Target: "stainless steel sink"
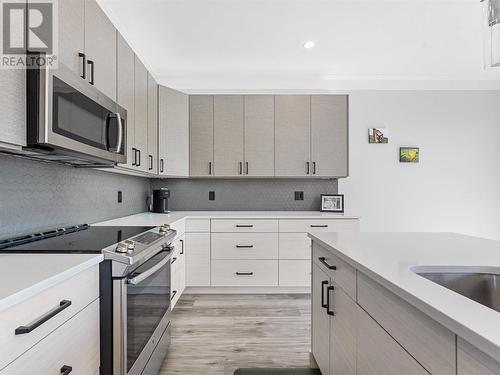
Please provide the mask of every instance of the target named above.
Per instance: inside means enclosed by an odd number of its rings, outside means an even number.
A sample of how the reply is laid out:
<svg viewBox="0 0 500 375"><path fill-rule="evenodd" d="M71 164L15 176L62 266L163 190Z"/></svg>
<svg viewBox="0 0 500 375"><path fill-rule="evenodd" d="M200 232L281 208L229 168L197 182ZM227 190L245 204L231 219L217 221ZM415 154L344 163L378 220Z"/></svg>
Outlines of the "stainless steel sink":
<svg viewBox="0 0 500 375"><path fill-rule="evenodd" d="M484 273L472 273L428 272L416 273L425 278L477 302L483 305L500 312L500 275Z"/></svg>

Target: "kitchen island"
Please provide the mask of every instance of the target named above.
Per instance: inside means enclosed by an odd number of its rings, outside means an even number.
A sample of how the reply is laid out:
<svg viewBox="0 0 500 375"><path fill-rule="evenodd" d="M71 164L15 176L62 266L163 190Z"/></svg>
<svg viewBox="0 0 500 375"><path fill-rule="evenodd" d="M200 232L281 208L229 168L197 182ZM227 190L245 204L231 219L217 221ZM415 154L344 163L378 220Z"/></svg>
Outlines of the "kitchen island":
<svg viewBox="0 0 500 375"><path fill-rule="evenodd" d="M313 243L312 326L312 353L323 374L460 374L500 374L500 313L422 277L418 273L452 272L459 273L500 273L500 242L456 234L445 233L310 233Z"/></svg>

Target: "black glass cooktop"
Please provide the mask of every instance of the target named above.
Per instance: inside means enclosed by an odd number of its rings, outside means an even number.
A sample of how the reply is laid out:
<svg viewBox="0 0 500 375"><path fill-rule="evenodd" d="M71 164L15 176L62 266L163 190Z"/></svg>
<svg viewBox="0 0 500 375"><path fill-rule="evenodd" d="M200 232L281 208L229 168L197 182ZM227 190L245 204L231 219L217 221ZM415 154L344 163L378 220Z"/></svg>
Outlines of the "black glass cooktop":
<svg viewBox="0 0 500 375"><path fill-rule="evenodd" d="M132 226L128 227L98 226L81 225L66 228L62 228L46 232L13 238L0 241L0 253L100 253L104 248L147 231L155 227L152 226Z"/></svg>

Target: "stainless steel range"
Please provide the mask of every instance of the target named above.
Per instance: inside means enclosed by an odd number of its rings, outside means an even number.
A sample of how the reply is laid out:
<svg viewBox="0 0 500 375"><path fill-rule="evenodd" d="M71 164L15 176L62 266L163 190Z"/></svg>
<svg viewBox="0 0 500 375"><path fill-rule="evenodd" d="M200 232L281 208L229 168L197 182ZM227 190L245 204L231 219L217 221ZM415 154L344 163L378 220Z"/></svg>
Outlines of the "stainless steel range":
<svg viewBox="0 0 500 375"><path fill-rule="evenodd" d="M170 269L172 249L170 244L177 233L166 225L158 227L97 227L86 225L80 225L0 241L0 253L104 253L105 261L100 264L100 318L101 362L100 375L156 375L167 352L170 341L170 304L171 296Z"/></svg>

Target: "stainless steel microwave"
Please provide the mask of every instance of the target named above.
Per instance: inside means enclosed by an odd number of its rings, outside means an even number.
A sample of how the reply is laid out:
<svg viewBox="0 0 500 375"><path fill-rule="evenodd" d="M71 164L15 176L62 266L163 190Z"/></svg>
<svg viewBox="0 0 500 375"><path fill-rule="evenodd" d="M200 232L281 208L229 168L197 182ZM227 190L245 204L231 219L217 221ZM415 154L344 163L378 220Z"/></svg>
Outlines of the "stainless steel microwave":
<svg viewBox="0 0 500 375"><path fill-rule="evenodd" d="M24 154L33 158L65 163L80 166L111 166L120 163L126 163L127 111L102 93L96 88L77 74L64 66L60 63L57 69L42 67L35 69L27 69L27 145L24 149Z"/></svg>

